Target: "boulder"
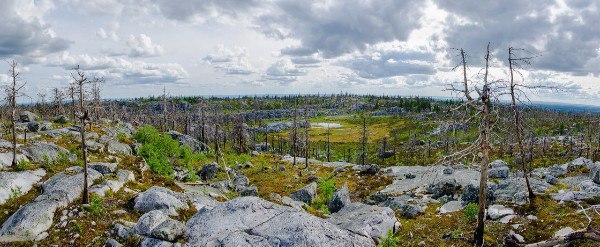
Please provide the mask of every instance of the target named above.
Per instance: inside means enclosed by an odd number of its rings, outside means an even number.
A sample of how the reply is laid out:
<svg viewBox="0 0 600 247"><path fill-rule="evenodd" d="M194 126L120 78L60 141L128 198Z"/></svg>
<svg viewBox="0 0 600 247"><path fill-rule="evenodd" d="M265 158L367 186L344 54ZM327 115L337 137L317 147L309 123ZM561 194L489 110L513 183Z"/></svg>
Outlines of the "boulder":
<svg viewBox="0 0 600 247"><path fill-rule="evenodd" d="M375 164L370 164L372 165L356 165L352 167L352 169L361 173L362 174L370 175L374 175L378 173L380 171L380 167L379 166Z"/></svg>
<svg viewBox="0 0 600 247"><path fill-rule="evenodd" d="M446 179L442 180L437 182L438 183L430 184L427 188L426 187L427 193L432 194L432 198L435 199L439 198L445 195L448 196L452 196L462 187L453 179Z"/></svg>
<svg viewBox="0 0 600 247"><path fill-rule="evenodd" d="M99 162L93 162L88 164L88 167L97 171L104 175L114 173L118 164L117 163Z"/></svg>
<svg viewBox="0 0 600 247"><path fill-rule="evenodd" d="M8 168L12 166L12 161L13 159L12 154L13 156L12 152L8 152L6 153L0 153L0 169L3 169ZM20 162L29 162L29 160L25 155L21 154L17 154L16 157L17 163Z"/></svg>
<svg viewBox="0 0 600 247"><path fill-rule="evenodd" d="M445 169L444 167L443 174L448 175L454 174L452 173L454 172L453 168L449 167L446 167Z"/></svg>
<svg viewBox="0 0 600 247"><path fill-rule="evenodd" d="M33 122L28 122L27 125L27 131L32 132L37 132L41 130L41 124L39 122L31 121Z"/></svg>
<svg viewBox="0 0 600 247"><path fill-rule="evenodd" d="M554 233L553 238L559 237L563 237L573 232L574 230L570 227L565 227Z"/></svg>
<svg viewBox="0 0 600 247"><path fill-rule="evenodd" d="M350 196L347 184L344 184L343 186L334 193L332 197L327 204L328 210L332 213L338 212L338 211L351 203L350 198Z"/></svg>
<svg viewBox="0 0 600 247"><path fill-rule="evenodd" d="M551 175L548 175L545 179L546 182L552 185L555 185L559 183L559 180L555 177Z"/></svg>
<svg viewBox="0 0 600 247"><path fill-rule="evenodd" d="M380 238L385 238L390 230L395 231L394 227L398 221L393 210L387 207L381 207L372 205L368 205L360 203L351 203L351 204L343 208L339 211L330 215L328 221L342 228L369 238L374 239L376 243L380 243Z"/></svg>
<svg viewBox="0 0 600 247"><path fill-rule="evenodd" d="M39 163L54 162L58 161L61 157L66 156L67 159L71 161L75 160L76 158L75 154L70 154L68 150L54 144L48 143L37 143L32 146L22 148L22 153L35 163Z"/></svg>
<svg viewBox="0 0 600 247"><path fill-rule="evenodd" d="M295 209L278 205L256 197L239 197L208 210L200 211L187 222L189 233L188 246L220 246L224 247L239 246L241 242L253 246L373 246L374 242L369 238L340 228L325 220Z"/></svg>
<svg viewBox="0 0 600 247"><path fill-rule="evenodd" d="M232 183L233 187L236 188L239 186L243 187L248 186L250 182L248 178L246 176L239 174L241 175L237 175L233 178Z"/></svg>
<svg viewBox="0 0 600 247"><path fill-rule="evenodd" d="M154 186L149 189L135 197L134 202L134 209L144 213L149 212L155 210L160 210L168 215L174 216L178 216L178 210L186 210L189 208L186 202L186 198L182 193L175 192L163 187Z"/></svg>
<svg viewBox="0 0 600 247"><path fill-rule="evenodd" d="M508 208L502 205L497 204L495 205L491 205L487 210L487 214L490 219L495 220L507 215L511 215L514 214L514 210L510 208Z"/></svg>
<svg viewBox="0 0 600 247"><path fill-rule="evenodd" d="M443 214L446 213L450 213L459 211L463 208L462 203L463 202L457 201L450 201L441 206L439 212Z"/></svg>
<svg viewBox="0 0 600 247"><path fill-rule="evenodd" d="M60 115L56 117L53 120L54 123L62 124L66 124L69 120L67 116L64 115Z"/></svg>
<svg viewBox="0 0 600 247"><path fill-rule="evenodd" d="M203 166L199 174L200 178L205 181L210 180L215 178L217 173L220 168L220 166L216 163L212 163Z"/></svg>
<svg viewBox="0 0 600 247"><path fill-rule="evenodd" d="M23 111L19 113L19 118L21 122L29 122L36 121L38 118L39 117L35 114L29 111Z"/></svg>
<svg viewBox="0 0 600 247"><path fill-rule="evenodd" d="M414 218L418 215L424 213L424 209L420 206L409 201L410 199L409 199L402 196L398 197L390 197L379 205L386 207L388 207L394 210L400 212L401 217L410 218Z"/></svg>
<svg viewBox="0 0 600 247"><path fill-rule="evenodd" d="M317 190L317 183L313 182L298 190L293 192L290 194L290 198L296 201L300 201L305 203L307 204L311 204L314 199L316 198Z"/></svg>
<svg viewBox="0 0 600 247"><path fill-rule="evenodd" d="M463 206L467 205L469 203L478 203L479 197L479 186L477 183L473 182L468 184L463 188L463 191L461 195L461 199ZM490 205L494 200L494 193L495 187L492 183L488 183L487 186L486 201L487 205Z"/></svg>
<svg viewBox="0 0 600 247"><path fill-rule="evenodd" d="M186 225L178 221L171 219L161 211L155 210L142 215L138 221L135 228L137 234L161 240L163 241L174 242L183 237L187 234L187 229Z"/></svg>
<svg viewBox="0 0 600 247"><path fill-rule="evenodd" d="M126 155L130 155L132 154L132 150L130 146L126 144L122 143L119 142L115 140L112 140L107 143L107 149L110 154L117 154Z"/></svg>
<svg viewBox="0 0 600 247"><path fill-rule="evenodd" d="M296 201L290 198L290 197L285 196L281 198L281 204L285 206L291 207L298 210L302 211L307 205L306 203L300 201Z"/></svg>
<svg viewBox="0 0 600 247"><path fill-rule="evenodd" d="M597 162L596 165L591 168L593 169L590 169L590 173L589 176L592 181L598 184L600 184L600 166Z"/></svg>
<svg viewBox="0 0 600 247"><path fill-rule="evenodd" d="M253 186L242 187L240 191L239 190L239 195L242 196L258 196L258 189L256 186L252 185Z"/></svg>
<svg viewBox="0 0 600 247"><path fill-rule="evenodd" d="M153 230L162 223L168 219L169 219L169 217L159 210L154 210L149 212L148 212L141 216L138 221L135 227L135 230L137 234L146 236L150 236Z"/></svg>
<svg viewBox="0 0 600 247"><path fill-rule="evenodd" d="M176 131L170 131L166 133L168 134L174 139L178 141L181 146L186 146L190 147L191 151L195 153L201 152L210 151L210 147L204 143L191 136L180 133Z"/></svg>
<svg viewBox="0 0 600 247"><path fill-rule="evenodd" d="M489 167L488 174L490 178L494 178L503 179L508 178L510 172L508 163L505 162L501 160L495 160L489 164Z"/></svg>
<svg viewBox="0 0 600 247"><path fill-rule="evenodd" d="M43 168L31 171L11 172L0 172L0 204L4 204L10 197L15 196L20 196L27 193L32 189L34 184L38 183L46 174L46 172Z"/></svg>

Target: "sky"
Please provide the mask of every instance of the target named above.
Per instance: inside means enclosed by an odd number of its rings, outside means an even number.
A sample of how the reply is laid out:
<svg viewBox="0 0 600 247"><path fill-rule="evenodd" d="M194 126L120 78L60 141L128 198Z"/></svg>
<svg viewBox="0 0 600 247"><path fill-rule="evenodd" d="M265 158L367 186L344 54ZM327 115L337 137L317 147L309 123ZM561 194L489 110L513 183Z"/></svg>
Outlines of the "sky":
<svg viewBox="0 0 600 247"><path fill-rule="evenodd" d="M508 47L522 48L517 55L533 57L530 64L521 64L517 78L520 84L532 86L551 86L559 90L539 88L522 92L530 100L600 105L600 1L569 0L541 1L506 0L500 1L460 0L344 0L299 1L287 0L50 0L0 0L0 59L7 61L14 59L20 63L21 78L26 84L26 94L34 101L40 93L50 96L53 88L65 88L72 81L70 74L74 66L79 65L88 75L103 77L102 98L127 98L162 94L163 87L171 95L246 95L316 93L326 94L344 92L352 93L415 96L450 96L449 85L462 79L460 72L452 69L458 64L456 49L463 48L467 53L469 80L478 81L486 45L490 42L492 54L490 74L493 81L508 80L507 55ZM7 73L0 73L0 83L6 86L10 78ZM8 71L8 64L0 61L0 72Z"/></svg>

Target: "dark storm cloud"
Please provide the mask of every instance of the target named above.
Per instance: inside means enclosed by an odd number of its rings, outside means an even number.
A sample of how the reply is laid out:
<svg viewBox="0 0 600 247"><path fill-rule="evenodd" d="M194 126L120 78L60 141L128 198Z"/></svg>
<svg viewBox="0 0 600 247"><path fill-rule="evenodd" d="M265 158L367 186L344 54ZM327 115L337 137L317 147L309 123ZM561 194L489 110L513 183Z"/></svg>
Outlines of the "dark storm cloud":
<svg viewBox="0 0 600 247"><path fill-rule="evenodd" d="M241 15L246 15L254 8L261 5L260 1L250 0L209 0L205 1L189 0L150 0L156 4L161 14L170 19L181 21L193 21L199 18L203 19L207 17L222 16L227 16L235 18Z"/></svg>
<svg viewBox="0 0 600 247"><path fill-rule="evenodd" d="M16 56L22 56L24 60L39 58L49 54L65 50L70 47L71 42L65 39L59 38L53 35L49 25L45 24L35 16L25 18L17 13L18 1L8 1L3 1L0 10L0 58Z"/></svg>
<svg viewBox="0 0 600 247"><path fill-rule="evenodd" d="M471 61L480 66L485 46L490 41L497 57L504 65L507 58L507 48L511 46L525 49L541 56L531 62L534 68L565 72L569 72L575 75L583 75L589 73L600 73L600 68L585 65L591 60L599 57L600 39L600 29L597 24L600 20L599 3L595 1L567 1L568 9L562 9L552 1L527 1L523 0L491 1L484 4L476 0L436 0L436 4L441 8L451 13L445 27L445 38L449 48L464 48L474 57Z"/></svg>

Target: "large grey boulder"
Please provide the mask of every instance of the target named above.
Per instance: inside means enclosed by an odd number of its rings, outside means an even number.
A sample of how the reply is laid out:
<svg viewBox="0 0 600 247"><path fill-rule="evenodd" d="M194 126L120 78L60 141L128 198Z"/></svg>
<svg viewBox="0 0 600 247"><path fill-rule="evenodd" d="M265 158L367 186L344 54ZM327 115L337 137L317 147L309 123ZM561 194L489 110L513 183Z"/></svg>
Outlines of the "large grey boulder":
<svg viewBox="0 0 600 247"><path fill-rule="evenodd" d="M304 203L309 204L316 198L317 190L317 182L313 182L298 190L291 193L290 196L293 200L304 202Z"/></svg>
<svg viewBox="0 0 600 247"><path fill-rule="evenodd" d="M600 164L596 163L596 165L591 168L589 176L592 181L598 184L600 184Z"/></svg>
<svg viewBox="0 0 600 247"><path fill-rule="evenodd" d="M0 153L0 168L4 169L9 167L12 166L12 161L13 159L11 151L6 153ZM21 154L17 154L16 157L17 163L20 162L29 162L29 160L25 155Z"/></svg>
<svg viewBox="0 0 600 247"><path fill-rule="evenodd" d="M142 215L138 221L135 227L136 233L140 235L157 239L170 242L174 242L183 237L187 234L187 229L186 225L178 221L172 219L159 210L154 210Z"/></svg>
<svg viewBox="0 0 600 247"><path fill-rule="evenodd" d="M375 240L375 242L379 243L381 238L385 238L389 230L393 230L398 221L393 210L387 207L381 207L372 205L368 205L360 203L353 203L343 208L339 211L331 215L328 221L342 228L361 235Z"/></svg>
<svg viewBox="0 0 600 247"><path fill-rule="evenodd" d="M83 182L84 178L83 169L80 167L72 167L71 171L72 169L78 172L74 175L69 175L65 173L58 173L54 175L47 180L43 184L43 188L44 194L57 194L66 195L68 199L68 203L72 202L76 199L80 197L83 191ZM88 184L89 186L93 184L93 181L102 177L101 173L94 170L88 168Z"/></svg>
<svg viewBox="0 0 600 247"><path fill-rule="evenodd" d="M20 196L27 193L32 189L34 184L38 183L46 174L45 170L40 168L36 170L16 172L0 172L0 204L4 204L11 196Z"/></svg>
<svg viewBox="0 0 600 247"><path fill-rule="evenodd" d="M67 206L80 196L83 191L83 173L81 167L72 167L71 171L79 172L74 175L70 175L63 173L57 173L49 179L43 184L43 194L37 197L30 203L20 208L3 223L0 232L0 243L20 241L32 241L43 235L52 225L55 212L59 209ZM94 170L88 169L88 176L90 182L101 177L100 173Z"/></svg>
<svg viewBox="0 0 600 247"><path fill-rule="evenodd" d="M348 205L351 203L350 198L350 196L347 184L344 184L343 186L334 193L332 197L329 201L327 205L329 211L332 213L338 212L339 210Z"/></svg>
<svg viewBox="0 0 600 247"><path fill-rule="evenodd" d="M389 197L383 201L380 205L386 207L388 207L400 213L402 217L409 218L414 218L418 215L424 213L424 208L418 205L411 201L411 199L406 196L399 196L397 197Z"/></svg>
<svg viewBox="0 0 600 247"><path fill-rule="evenodd" d="M93 162L88 164L88 167L97 171L104 175L114 173L118 164L117 163L99 162Z"/></svg>
<svg viewBox="0 0 600 247"><path fill-rule="evenodd" d="M243 187L248 186L250 182L248 178L249 177L247 177L243 175L239 174L240 175L237 175L233 178L232 183L233 187L236 188L239 186Z"/></svg>
<svg viewBox="0 0 600 247"><path fill-rule="evenodd" d="M51 143L37 143L32 146L22 148L22 153L35 163L54 162L58 161L62 156L66 156L68 160L72 161L76 159L75 155L70 153L66 149Z"/></svg>
<svg viewBox="0 0 600 247"><path fill-rule="evenodd" d="M468 204L469 203L478 203L479 197L479 184L475 182L474 182L467 184L463 189L461 196L462 205L464 206ZM486 197L486 201L487 205L491 204L494 200L494 191L496 187L494 183L488 182L487 184Z"/></svg>
<svg viewBox="0 0 600 247"><path fill-rule="evenodd" d="M258 196L258 189L256 186L252 185L251 186L243 187L239 190L239 195L242 196Z"/></svg>
<svg viewBox="0 0 600 247"><path fill-rule="evenodd" d="M107 149L110 154L117 154L126 155L130 155L132 154L132 150L130 146L126 144L122 143L119 142L115 140L112 140L107 143Z"/></svg>
<svg viewBox="0 0 600 247"><path fill-rule="evenodd" d="M427 193L428 193L432 194L432 198L436 199L441 197L444 196L453 196L461 187L462 186L455 181L457 180L451 179L444 179L442 180L437 182L429 185L426 189Z"/></svg>
<svg viewBox="0 0 600 247"><path fill-rule="evenodd" d="M505 162L501 160L495 160L489 164L489 168L488 173L489 177L492 178L504 179L508 178L510 170L509 167L508 163Z"/></svg>
<svg viewBox="0 0 600 247"><path fill-rule="evenodd" d="M272 203L257 197L239 197L218 206L210 210L201 210L186 223L190 231L187 246L238 246L242 243L249 246L374 246L374 240L338 227L330 222L301 211Z"/></svg>
<svg viewBox="0 0 600 247"><path fill-rule="evenodd" d="M204 143L191 136L180 133L176 131L169 131L168 134L174 139L178 141L181 146L186 146L190 147L191 151L195 153L199 152L210 151L210 147Z"/></svg>
<svg viewBox="0 0 600 247"><path fill-rule="evenodd" d="M174 216L178 215L178 210L187 210L188 208L186 196L180 193L172 191L168 189L163 187L154 186L146 191L139 194L134 200L134 209L140 212L149 212L155 210L160 210L168 215Z"/></svg>
<svg viewBox="0 0 600 247"><path fill-rule="evenodd" d="M105 180L102 184L97 184L93 185L90 189L90 193L96 194L102 197L109 191L118 192L127 182L135 180L134 173L128 170L119 170L116 175L117 175L117 179L109 179Z"/></svg>
<svg viewBox="0 0 600 247"><path fill-rule="evenodd" d="M212 163L203 166L199 174L200 178L205 181L208 180L213 179L215 178L217 173L220 168L220 166L216 163Z"/></svg>
<svg viewBox="0 0 600 247"><path fill-rule="evenodd" d="M23 111L19 113L19 118L21 122L29 122L36 121L38 118L39 117L35 114L29 111Z"/></svg>
<svg viewBox="0 0 600 247"><path fill-rule="evenodd" d="M462 209L463 207L461 202L459 201L449 201L440 207L439 212L440 214L456 212Z"/></svg>

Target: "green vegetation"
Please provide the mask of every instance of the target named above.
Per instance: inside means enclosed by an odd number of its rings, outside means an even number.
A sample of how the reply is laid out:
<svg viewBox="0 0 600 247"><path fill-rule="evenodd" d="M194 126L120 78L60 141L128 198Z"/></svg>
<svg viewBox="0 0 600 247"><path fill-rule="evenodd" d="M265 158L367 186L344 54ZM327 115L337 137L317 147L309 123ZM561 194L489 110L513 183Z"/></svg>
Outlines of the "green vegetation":
<svg viewBox="0 0 600 247"><path fill-rule="evenodd" d="M336 190L336 187L334 178L330 176L323 176L318 180L317 198L313 201L311 206L316 209L326 214L330 214L330 213L327 207L327 203L332 197Z"/></svg>
<svg viewBox="0 0 600 247"><path fill-rule="evenodd" d="M205 154L193 154L187 146L180 146L178 141L174 140L171 136L165 133L161 133L152 126L144 126L132 137L143 145L138 149L138 154L145 159L151 170L163 176L172 177L174 173L173 166L188 166L188 170L191 164L205 159Z"/></svg>
<svg viewBox="0 0 600 247"><path fill-rule="evenodd" d="M22 171L27 170L30 166L31 164L32 163L24 159L21 159L17 164L17 169L18 171Z"/></svg>
<svg viewBox="0 0 600 247"><path fill-rule="evenodd" d="M462 210L463 216L463 218L465 222L470 223L476 220L478 213L478 205L475 203L470 203L466 205L466 207Z"/></svg>
<svg viewBox="0 0 600 247"><path fill-rule="evenodd" d="M101 197L95 194L91 194L90 197L90 204L84 207L85 210L96 216L100 215L104 210L105 209L103 203L103 201Z"/></svg>
<svg viewBox="0 0 600 247"><path fill-rule="evenodd" d="M394 233L390 230L389 230L386 237L382 238L380 243L376 246L381 247L396 247L400 245L400 239L399 237L394 235Z"/></svg>

